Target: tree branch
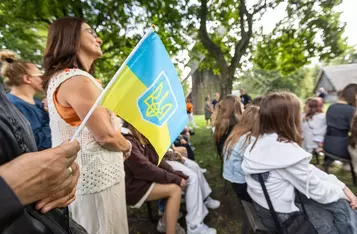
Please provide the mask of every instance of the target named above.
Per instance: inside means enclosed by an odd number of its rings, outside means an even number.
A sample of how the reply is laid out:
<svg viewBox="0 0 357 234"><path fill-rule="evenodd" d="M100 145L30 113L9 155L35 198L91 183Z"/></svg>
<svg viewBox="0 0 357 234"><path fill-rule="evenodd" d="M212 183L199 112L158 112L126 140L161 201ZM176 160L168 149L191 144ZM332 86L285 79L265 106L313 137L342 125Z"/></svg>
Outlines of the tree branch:
<svg viewBox="0 0 357 234"><path fill-rule="evenodd" d="M267 2L268 1L264 0L264 4L261 5L262 0L261 2L260 0L260 3L255 5L253 8L254 9L252 14L254 15L255 14L266 8L267 8Z"/></svg>
<svg viewBox="0 0 357 234"><path fill-rule="evenodd" d="M221 75L227 75L228 71L228 66L226 61L225 61L223 53L220 47L211 40L208 34L207 29L206 22L207 24L207 17L208 13L207 0L201 0L201 7L199 12L200 22L199 34L199 38L203 45L208 51L215 59L217 63L219 69L221 73Z"/></svg>
<svg viewBox="0 0 357 234"><path fill-rule="evenodd" d="M240 0L240 5L239 14L240 20L241 36L241 40L236 44L235 48L235 52L233 58L231 59L231 63L229 67L229 72L230 76L234 76L235 71L242 57L246 51L249 45L250 40L252 36L253 24L253 15L248 12L246 7L245 0ZM245 28L246 23L248 27L248 31L247 32Z"/></svg>

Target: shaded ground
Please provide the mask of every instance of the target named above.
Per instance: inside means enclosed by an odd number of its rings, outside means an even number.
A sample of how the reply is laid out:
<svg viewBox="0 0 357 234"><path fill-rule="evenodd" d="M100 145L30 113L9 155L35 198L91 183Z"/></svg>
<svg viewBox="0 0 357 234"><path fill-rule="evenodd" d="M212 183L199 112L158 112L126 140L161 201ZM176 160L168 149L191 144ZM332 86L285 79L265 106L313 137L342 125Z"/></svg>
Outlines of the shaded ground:
<svg viewBox="0 0 357 234"><path fill-rule="evenodd" d="M221 201L221 207L216 210L211 210L208 216L206 217L205 222L209 226L217 229L217 233L222 234L229 234L240 233L243 215L242 214L243 210L233 192L230 186L229 187L227 196L224 193L224 182L221 176L221 163L216 154L216 150L213 141L213 136L211 131L204 128L204 120L203 116L196 116L196 123L201 127L196 130L196 134L191 138L192 143L196 148L195 152L196 162L198 162L202 168L206 168L208 171L205 175L213 191L212 197ZM156 234L156 223L152 223L148 221L141 221L133 220L133 218L141 218L146 219L148 218L146 206L143 206L139 209L134 209L128 208L129 226L131 234ZM348 184L353 184L349 172L345 172L339 168L332 168L330 173L334 173L336 175L342 180ZM153 203L153 212L158 218L156 204ZM355 187L351 189L357 194L357 188ZM184 218L179 221L184 226Z"/></svg>

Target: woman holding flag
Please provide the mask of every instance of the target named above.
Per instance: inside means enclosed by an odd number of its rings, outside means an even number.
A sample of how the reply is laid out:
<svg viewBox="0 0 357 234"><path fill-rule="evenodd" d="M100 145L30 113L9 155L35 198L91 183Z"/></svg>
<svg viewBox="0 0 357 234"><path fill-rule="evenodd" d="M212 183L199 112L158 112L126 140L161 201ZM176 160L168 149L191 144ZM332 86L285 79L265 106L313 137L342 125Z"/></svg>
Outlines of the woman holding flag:
<svg viewBox="0 0 357 234"><path fill-rule="evenodd" d="M131 152L131 143L122 136L116 115L99 105L93 112L86 123L84 128L76 139L81 143L81 150L78 154L77 162L80 166L81 174L77 188L77 198L70 207L72 217L90 233L103 234L124 234L128 233L125 192L124 169L123 165L124 157L128 157ZM68 17L56 20L50 27L43 63L45 70L43 77L43 84L47 92L48 107L50 118L50 125L52 133L52 143L54 147L60 145L63 141L73 137L78 127L85 118L102 92L102 87L92 76L94 65L94 61L102 56L101 46L102 42L97 36L94 30L81 19Z"/></svg>

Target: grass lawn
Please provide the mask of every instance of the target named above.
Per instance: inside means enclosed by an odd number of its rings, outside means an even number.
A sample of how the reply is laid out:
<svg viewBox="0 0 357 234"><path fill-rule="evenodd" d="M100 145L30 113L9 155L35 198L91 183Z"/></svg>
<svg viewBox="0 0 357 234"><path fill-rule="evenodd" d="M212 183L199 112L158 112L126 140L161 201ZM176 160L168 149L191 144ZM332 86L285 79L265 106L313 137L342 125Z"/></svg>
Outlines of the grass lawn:
<svg viewBox="0 0 357 234"><path fill-rule="evenodd" d="M195 154L196 160L202 168L206 168L208 171L205 175L213 191L212 197L221 201L221 207L216 210L210 210L209 215L206 217L205 222L209 226L217 229L217 233L222 234L227 234L240 233L243 218L242 214L243 210L230 186L227 195L224 194L224 182L221 176L221 162L216 153L216 149L214 144L212 131L205 129L205 125L204 116L195 116L196 123L200 128L195 130L196 134L191 139L192 144L196 147ZM147 218L147 213L146 206L141 207L143 208L137 209L128 208L128 212L130 233L137 234L156 234L156 223L151 223L147 221L139 221L130 219L133 217ZM343 181L348 184L352 184L350 173L344 171L337 167L331 168L331 172L338 176ZM157 214L157 208L156 205L152 207L156 216ZM357 188L352 186L352 190L357 194ZM182 223L184 219L179 221Z"/></svg>

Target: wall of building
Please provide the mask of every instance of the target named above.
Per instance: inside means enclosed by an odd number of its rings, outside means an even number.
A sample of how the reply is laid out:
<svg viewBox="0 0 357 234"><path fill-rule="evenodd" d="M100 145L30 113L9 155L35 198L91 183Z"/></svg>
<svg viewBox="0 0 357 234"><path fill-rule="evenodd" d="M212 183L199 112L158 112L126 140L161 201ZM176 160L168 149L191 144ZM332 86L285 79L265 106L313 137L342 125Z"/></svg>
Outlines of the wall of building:
<svg viewBox="0 0 357 234"><path fill-rule="evenodd" d="M204 109L205 97L209 95L211 98L211 100L213 100L216 92L220 92L220 85L219 76L213 74L213 72L208 70L201 70L197 69L192 75L192 86L191 99L194 106L194 114L204 114Z"/></svg>
<svg viewBox="0 0 357 234"><path fill-rule="evenodd" d="M320 75L322 76L317 85L316 84L316 88L315 92L317 92L319 88L323 87L326 91L327 91L328 95L325 100L325 101L329 103L333 103L337 101L337 92L333 86L332 85L325 73L324 72Z"/></svg>

